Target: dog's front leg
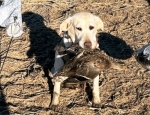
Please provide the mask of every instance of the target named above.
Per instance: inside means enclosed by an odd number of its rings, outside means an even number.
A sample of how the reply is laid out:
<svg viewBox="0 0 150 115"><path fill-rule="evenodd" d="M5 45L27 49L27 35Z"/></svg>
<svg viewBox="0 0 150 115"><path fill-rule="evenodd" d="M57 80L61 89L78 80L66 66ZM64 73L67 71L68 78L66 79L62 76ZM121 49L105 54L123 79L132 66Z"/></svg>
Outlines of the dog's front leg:
<svg viewBox="0 0 150 115"><path fill-rule="evenodd" d="M50 110L51 109L55 111L58 111L59 100L60 94L60 90L61 82L57 82L57 80L54 84L54 87L52 101L50 106Z"/></svg>
<svg viewBox="0 0 150 115"><path fill-rule="evenodd" d="M97 108L101 107L100 99L99 92L99 74L95 79L94 77L93 84L93 92L92 90L93 97L92 102L92 106Z"/></svg>
<svg viewBox="0 0 150 115"><path fill-rule="evenodd" d="M52 101L50 106L50 110L51 109L55 111L59 111L59 107L58 109L59 105L60 91L61 83L69 77L61 76L57 76L59 77L55 78L54 85L53 94Z"/></svg>

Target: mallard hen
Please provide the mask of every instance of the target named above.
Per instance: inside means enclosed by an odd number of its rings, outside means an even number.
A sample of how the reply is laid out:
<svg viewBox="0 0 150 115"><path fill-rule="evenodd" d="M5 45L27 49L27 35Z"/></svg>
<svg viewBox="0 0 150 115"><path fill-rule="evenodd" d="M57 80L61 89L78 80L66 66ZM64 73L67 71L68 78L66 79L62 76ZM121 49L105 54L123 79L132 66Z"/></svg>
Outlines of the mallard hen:
<svg viewBox="0 0 150 115"><path fill-rule="evenodd" d="M108 59L109 57L105 55L98 49L93 50L91 49L83 49L81 48L77 45L73 45L65 51L72 54L77 56L75 56L66 63L59 71L55 73L54 78L58 78L60 76L66 76L70 78L75 78L79 80L80 81L88 80L93 79L98 75L99 75L101 71L111 68L118 69L125 69L126 67L126 66L112 62Z"/></svg>

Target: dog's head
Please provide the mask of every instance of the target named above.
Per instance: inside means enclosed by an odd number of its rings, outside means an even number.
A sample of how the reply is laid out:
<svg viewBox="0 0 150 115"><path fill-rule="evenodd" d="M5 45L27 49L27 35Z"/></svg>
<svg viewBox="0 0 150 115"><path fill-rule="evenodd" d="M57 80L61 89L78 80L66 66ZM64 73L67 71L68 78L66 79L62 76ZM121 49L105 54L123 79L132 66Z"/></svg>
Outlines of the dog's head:
<svg viewBox="0 0 150 115"><path fill-rule="evenodd" d="M73 43L79 43L79 45L83 48L88 47L92 49L94 49L98 47L98 44L96 36L98 30L101 29L103 32L104 28L104 25L101 19L98 17L90 13L86 12L81 12L76 14L71 17L67 18L60 26L60 32L64 31L68 31L68 33L70 37L70 39L64 39L64 42L67 47L71 45Z"/></svg>

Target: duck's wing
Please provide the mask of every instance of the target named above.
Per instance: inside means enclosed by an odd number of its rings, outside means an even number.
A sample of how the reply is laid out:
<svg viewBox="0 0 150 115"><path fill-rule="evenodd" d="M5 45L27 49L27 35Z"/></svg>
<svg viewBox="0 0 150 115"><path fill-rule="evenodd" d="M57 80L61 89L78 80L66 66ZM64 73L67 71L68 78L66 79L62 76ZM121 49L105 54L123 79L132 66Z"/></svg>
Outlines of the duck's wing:
<svg viewBox="0 0 150 115"><path fill-rule="evenodd" d="M79 77L80 77L79 80L81 78L82 79L86 80L93 79L98 75L100 74L100 69L95 66L95 60L93 59L94 60L87 59L85 60L79 60L78 63L77 62L73 69L74 70L75 69L76 70L75 75Z"/></svg>
<svg viewBox="0 0 150 115"><path fill-rule="evenodd" d="M77 67L76 69L77 66L75 66L79 64L78 61L80 59L80 55L81 57L83 53L79 53L78 55L72 58L64 64L64 66L54 74L54 77L64 76L71 77L75 75Z"/></svg>

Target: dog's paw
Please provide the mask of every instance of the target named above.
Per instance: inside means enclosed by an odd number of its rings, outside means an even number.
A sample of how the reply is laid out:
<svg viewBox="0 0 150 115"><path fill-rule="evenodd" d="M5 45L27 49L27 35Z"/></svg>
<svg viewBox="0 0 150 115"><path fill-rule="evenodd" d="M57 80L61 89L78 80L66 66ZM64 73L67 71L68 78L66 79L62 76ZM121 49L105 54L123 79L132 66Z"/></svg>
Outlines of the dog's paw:
<svg viewBox="0 0 150 115"><path fill-rule="evenodd" d="M95 108L101 108L102 107L101 103L92 103L92 107Z"/></svg>
<svg viewBox="0 0 150 115"><path fill-rule="evenodd" d="M50 109L56 112L59 112L59 107L60 106L51 104L50 107Z"/></svg>

